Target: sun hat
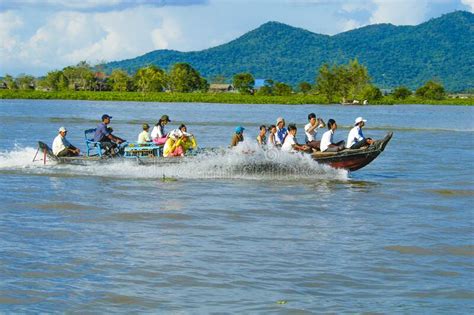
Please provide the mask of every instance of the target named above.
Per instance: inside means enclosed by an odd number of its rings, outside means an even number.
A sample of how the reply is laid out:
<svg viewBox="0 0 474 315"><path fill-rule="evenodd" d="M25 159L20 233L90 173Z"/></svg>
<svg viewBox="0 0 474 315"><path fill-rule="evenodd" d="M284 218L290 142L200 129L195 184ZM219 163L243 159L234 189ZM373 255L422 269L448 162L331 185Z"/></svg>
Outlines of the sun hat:
<svg viewBox="0 0 474 315"><path fill-rule="evenodd" d="M60 132L67 132L67 129L63 126L62 126L57 130Z"/></svg>
<svg viewBox="0 0 474 315"><path fill-rule="evenodd" d="M278 117L276 123L277 126L280 122L284 122L284 119L282 117Z"/></svg>
<svg viewBox="0 0 474 315"><path fill-rule="evenodd" d="M241 126L237 126L239 127L236 127L235 132L239 134L243 132L245 129L245 128Z"/></svg>
<svg viewBox="0 0 474 315"><path fill-rule="evenodd" d="M355 120L354 126L355 125L356 125L360 123L361 122L367 122L367 120L366 120L361 117L357 117Z"/></svg>
<svg viewBox="0 0 474 315"><path fill-rule="evenodd" d="M171 120L170 120L168 115L162 115L160 119L163 121L171 122Z"/></svg>

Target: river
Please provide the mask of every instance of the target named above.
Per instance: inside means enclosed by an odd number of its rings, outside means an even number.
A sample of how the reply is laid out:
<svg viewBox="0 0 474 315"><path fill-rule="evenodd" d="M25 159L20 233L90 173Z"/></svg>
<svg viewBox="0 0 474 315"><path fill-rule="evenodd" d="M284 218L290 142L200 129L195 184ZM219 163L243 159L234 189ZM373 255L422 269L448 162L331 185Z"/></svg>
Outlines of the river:
<svg viewBox="0 0 474 315"><path fill-rule="evenodd" d="M2 206L0 212L0 313L112 313L378 313L434 313L457 314L474 312L474 219L472 207L474 200L474 107L406 105L401 106L253 105L15 100L0 100L0 189ZM334 138L343 140L357 115L367 119L365 135L381 139L389 130L395 133L384 152L371 164L353 173L321 166L307 159L295 157L271 157L271 167L258 168L269 157L263 153L251 156L230 151L218 156L209 155L181 164L141 166L132 161L95 165L78 166L32 163L38 139L51 144L60 126L67 126L69 140L84 151L83 130L96 126L101 115L110 113L115 134L135 141L143 122L154 124L162 114L168 114L172 120L167 130L185 122L202 147L227 147L236 125L246 126L247 146L255 139L259 124L273 124L279 115L298 125L298 140L303 141L303 126L310 111L326 119L334 117L339 126Z"/></svg>

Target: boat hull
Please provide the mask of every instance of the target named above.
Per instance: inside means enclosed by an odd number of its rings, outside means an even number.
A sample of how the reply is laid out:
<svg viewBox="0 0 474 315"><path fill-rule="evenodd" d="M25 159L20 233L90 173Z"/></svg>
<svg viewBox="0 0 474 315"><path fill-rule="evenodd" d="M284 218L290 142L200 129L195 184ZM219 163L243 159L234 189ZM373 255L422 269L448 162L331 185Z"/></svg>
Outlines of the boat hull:
<svg viewBox="0 0 474 315"><path fill-rule="evenodd" d="M327 164L334 168L345 169L351 171L355 171L360 169L367 165L377 158L380 153L383 152L386 146L393 136L393 132L389 132L383 139L377 140L371 145L365 148L358 149L354 150L348 149L338 152L319 152L312 154L313 159L322 164Z"/></svg>

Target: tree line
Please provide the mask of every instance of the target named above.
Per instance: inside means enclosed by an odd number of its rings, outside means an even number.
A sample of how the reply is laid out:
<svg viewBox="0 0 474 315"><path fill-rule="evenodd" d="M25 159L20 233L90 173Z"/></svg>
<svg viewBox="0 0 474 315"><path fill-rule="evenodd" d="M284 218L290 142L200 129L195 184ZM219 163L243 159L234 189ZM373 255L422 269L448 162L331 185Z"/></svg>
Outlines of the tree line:
<svg viewBox="0 0 474 315"><path fill-rule="evenodd" d="M129 92L175 92L179 93L202 92L208 92L210 85L204 77L188 63L175 63L168 72L154 65L150 65L138 69L134 75L129 75L126 71L119 69L114 70L107 76L96 68L91 67L87 62L83 61L74 66L69 66L61 70L51 71L44 77L38 78L28 75L21 75L15 78L7 74L3 80L4 88L15 90L28 90L35 89L49 91L106 91ZM276 82L271 79L266 79L262 87L255 88L255 79L251 73L236 73L231 80L232 87L241 94L264 96L287 96L295 93L317 95L321 97L328 103L341 102L350 102L354 100L363 100L374 101L382 99L384 95L380 89L371 83L371 79L367 68L355 59L346 64L338 65L322 64L315 77L315 84L300 82L296 88L283 82ZM441 100L447 96L443 85L435 81L429 81L415 91L415 96L424 99ZM402 100L407 98L414 93L404 85L394 89L390 94L392 98ZM213 83L227 83L227 79L221 76L213 79Z"/></svg>

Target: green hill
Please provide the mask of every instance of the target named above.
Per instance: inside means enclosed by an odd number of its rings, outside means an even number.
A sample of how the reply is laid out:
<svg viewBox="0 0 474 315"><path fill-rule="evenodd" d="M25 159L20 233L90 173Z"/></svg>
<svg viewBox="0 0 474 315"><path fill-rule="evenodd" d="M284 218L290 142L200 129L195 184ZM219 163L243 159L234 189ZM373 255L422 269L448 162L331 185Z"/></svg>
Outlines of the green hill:
<svg viewBox="0 0 474 315"><path fill-rule="evenodd" d="M396 26L389 24L372 25L331 36L317 34L277 22L269 22L228 43L205 50L193 52L182 52L170 50L157 50L136 58L105 64L107 72L120 67L132 74L139 68L149 64L154 64L165 69L178 62L188 62L208 79L220 75L230 78L235 74L241 72L250 72L257 78L271 79L294 84L303 81L314 82L317 71L322 63L347 63L350 59L358 58L359 62L367 66L374 83L383 89L404 85L414 89L431 79L440 80L449 91L461 91L474 89L474 14L462 11L457 11L426 22L416 26Z"/></svg>

